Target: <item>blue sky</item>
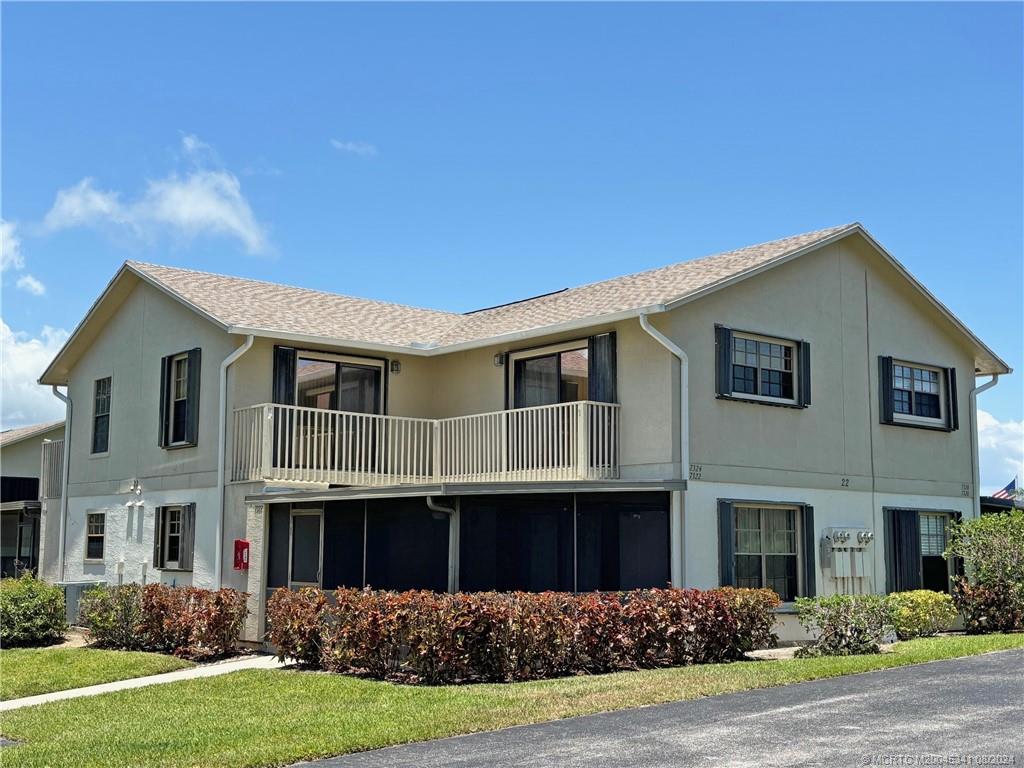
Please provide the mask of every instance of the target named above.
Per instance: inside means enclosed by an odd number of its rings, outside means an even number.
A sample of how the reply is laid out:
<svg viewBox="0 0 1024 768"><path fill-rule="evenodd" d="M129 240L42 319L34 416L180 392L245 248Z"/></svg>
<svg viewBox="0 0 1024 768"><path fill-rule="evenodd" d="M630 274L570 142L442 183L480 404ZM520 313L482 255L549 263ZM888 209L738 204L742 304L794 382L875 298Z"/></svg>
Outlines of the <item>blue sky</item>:
<svg viewBox="0 0 1024 768"><path fill-rule="evenodd" d="M53 415L52 396L30 390L32 371L57 347L126 257L181 265L420 305L465 310L857 219L1016 369L1022 369L1022 164L1022 6L1018 4L383 5L159 4L4 4L2 10L2 149L4 425ZM1018 373L979 399L988 415L984 486L1005 483L1020 464L1024 394Z"/></svg>

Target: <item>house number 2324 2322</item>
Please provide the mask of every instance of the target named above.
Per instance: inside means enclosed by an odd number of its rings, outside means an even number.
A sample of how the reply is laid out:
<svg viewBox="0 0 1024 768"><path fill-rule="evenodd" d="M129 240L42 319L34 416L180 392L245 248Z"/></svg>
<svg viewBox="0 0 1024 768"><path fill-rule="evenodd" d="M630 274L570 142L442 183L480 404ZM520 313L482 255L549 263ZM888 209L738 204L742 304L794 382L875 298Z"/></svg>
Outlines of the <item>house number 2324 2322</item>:
<svg viewBox="0 0 1024 768"><path fill-rule="evenodd" d="M694 480L700 480L702 475L702 465L698 464L691 464L689 470L689 479Z"/></svg>

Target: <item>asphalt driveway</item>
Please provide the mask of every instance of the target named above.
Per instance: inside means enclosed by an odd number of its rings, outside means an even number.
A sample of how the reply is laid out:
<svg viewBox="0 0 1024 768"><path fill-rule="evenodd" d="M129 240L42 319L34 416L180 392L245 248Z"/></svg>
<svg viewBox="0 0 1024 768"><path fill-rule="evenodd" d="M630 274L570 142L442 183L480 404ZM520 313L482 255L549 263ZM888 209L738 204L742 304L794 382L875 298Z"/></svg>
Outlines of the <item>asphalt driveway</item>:
<svg viewBox="0 0 1024 768"><path fill-rule="evenodd" d="M383 749L309 763L304 765L375 768L450 768L454 766L584 766L591 768L769 765L1024 765L1024 651L1016 650L787 686L595 715Z"/></svg>

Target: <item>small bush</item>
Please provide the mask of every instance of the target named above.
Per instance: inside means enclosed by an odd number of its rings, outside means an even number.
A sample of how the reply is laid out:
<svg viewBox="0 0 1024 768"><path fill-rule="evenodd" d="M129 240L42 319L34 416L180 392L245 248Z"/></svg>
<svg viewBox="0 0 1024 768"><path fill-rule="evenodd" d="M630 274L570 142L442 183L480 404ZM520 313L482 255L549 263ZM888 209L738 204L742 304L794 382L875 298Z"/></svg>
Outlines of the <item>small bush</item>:
<svg viewBox="0 0 1024 768"><path fill-rule="evenodd" d="M797 655L802 657L815 656L840 656L876 653L880 652L880 644L883 637L893 630L891 607L887 599L878 595L836 595L831 597L808 598L797 598L796 603L799 621L804 628L816 636L808 646L798 649Z"/></svg>
<svg viewBox="0 0 1024 768"><path fill-rule="evenodd" d="M889 594L888 599L892 613L892 619L896 634L900 640L904 640L935 635L941 631L949 629L958 615L952 599L949 594L922 589Z"/></svg>
<svg viewBox="0 0 1024 768"><path fill-rule="evenodd" d="M233 652L248 611L246 594L231 589L209 590L191 587L173 587L157 583L142 586L135 584L93 588L84 595L80 608L80 617L88 628L90 639L98 647L162 652L193 660L203 660L225 656Z"/></svg>
<svg viewBox="0 0 1024 768"><path fill-rule="evenodd" d="M966 630L971 633L980 633L1024 629L1024 509L1006 513L984 515L978 518L952 523L950 527L950 540L946 556L963 557L967 578L957 578L953 593L954 602L964 616Z"/></svg>
<svg viewBox="0 0 1024 768"><path fill-rule="evenodd" d="M80 600L79 607L79 620L87 627L91 641L101 647L130 649L142 647L139 629L142 623L141 596L142 585L132 583L121 586L96 586L85 591Z"/></svg>
<svg viewBox="0 0 1024 768"><path fill-rule="evenodd" d="M767 631L760 611L773 603L764 596L688 590L657 589L618 593L463 593L452 595L424 591L394 592L351 589L338 589L332 602L319 590L309 588L297 593L280 588L268 601L268 636L282 658L294 658L304 665L383 679L433 684L486 681L499 682L672 665L722 661L735 657L735 649L760 643ZM741 622L733 616L732 603L748 612Z"/></svg>
<svg viewBox="0 0 1024 768"><path fill-rule="evenodd" d="M953 598L964 618L964 627L968 634L979 634L997 632L1007 632L1024 628L1024 586L1004 583L988 584L972 584L963 578L957 578L954 584Z"/></svg>
<svg viewBox="0 0 1024 768"><path fill-rule="evenodd" d="M5 647L18 646L38 646L54 644L63 640L66 627L64 597L60 588L35 579L27 570L19 578L0 579L0 645Z"/></svg>
<svg viewBox="0 0 1024 768"><path fill-rule="evenodd" d="M773 631L776 619L775 610L781 601L777 593L771 589L739 589L731 587L723 587L713 590L722 595L738 625L736 634L737 642L730 650L730 657L736 659L743 658L744 654L753 650L765 648L774 648L778 642L778 637Z"/></svg>

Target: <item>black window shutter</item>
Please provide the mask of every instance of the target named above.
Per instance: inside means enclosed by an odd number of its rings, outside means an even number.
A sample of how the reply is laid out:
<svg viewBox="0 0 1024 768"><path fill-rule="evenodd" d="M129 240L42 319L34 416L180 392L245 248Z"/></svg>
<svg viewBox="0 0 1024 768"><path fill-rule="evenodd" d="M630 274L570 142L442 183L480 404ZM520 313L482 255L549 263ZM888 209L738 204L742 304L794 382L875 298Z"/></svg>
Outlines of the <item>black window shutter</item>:
<svg viewBox="0 0 1024 768"><path fill-rule="evenodd" d="M590 337L588 341L588 399L596 402L617 403L617 381L616 336L615 332Z"/></svg>
<svg viewBox="0 0 1024 768"><path fill-rule="evenodd" d="M720 586L735 586L735 519L732 502L719 500L718 505L719 527L719 550Z"/></svg>
<svg viewBox="0 0 1024 768"><path fill-rule="evenodd" d="M161 364L160 395L159 410L159 445L166 448L170 442L169 417L169 400L172 356L162 357Z"/></svg>
<svg viewBox="0 0 1024 768"><path fill-rule="evenodd" d="M911 509L899 509L893 511L895 518L894 525L895 591L920 590L922 581L921 570L920 530L918 510Z"/></svg>
<svg viewBox="0 0 1024 768"><path fill-rule="evenodd" d="M721 395L730 395L732 391L732 333L730 329L716 324L715 328L716 340L716 364L715 368L716 380L716 394Z"/></svg>
<svg viewBox="0 0 1024 768"><path fill-rule="evenodd" d="M811 376L810 347L809 342L803 341L799 343L798 363L799 385L799 404L802 406L807 406L811 404Z"/></svg>
<svg viewBox="0 0 1024 768"><path fill-rule="evenodd" d="M809 505L804 505L802 524L804 580L803 597L816 597L816 578L817 570L815 557L816 557L817 534L814 521L814 507Z"/></svg>
<svg viewBox="0 0 1024 768"><path fill-rule="evenodd" d="M946 373L947 413L946 423L949 429L954 431L959 429L959 421L956 378L956 368L947 368Z"/></svg>
<svg viewBox="0 0 1024 768"><path fill-rule="evenodd" d="M892 357L879 356L879 384L880 390L879 394L880 422L884 424L893 424L893 361Z"/></svg>
<svg viewBox="0 0 1024 768"><path fill-rule="evenodd" d="M162 536L164 509L163 507L157 507L155 511L155 529L153 555L153 567L158 569L163 567Z"/></svg>
<svg viewBox="0 0 1024 768"><path fill-rule="evenodd" d="M288 405L295 405L295 382L297 359L297 354L294 348L275 345L273 361L273 383L272 398L274 403Z"/></svg>
<svg viewBox="0 0 1024 768"><path fill-rule="evenodd" d="M201 348L195 348L187 352L187 390L186 413L186 429L185 442L190 445L197 445L198 439L201 380Z"/></svg>
<svg viewBox="0 0 1024 768"><path fill-rule="evenodd" d="M182 510L181 535L179 566L181 570L189 571L193 570L194 536L195 538L195 512L196 506L193 502L184 506Z"/></svg>

